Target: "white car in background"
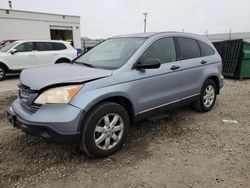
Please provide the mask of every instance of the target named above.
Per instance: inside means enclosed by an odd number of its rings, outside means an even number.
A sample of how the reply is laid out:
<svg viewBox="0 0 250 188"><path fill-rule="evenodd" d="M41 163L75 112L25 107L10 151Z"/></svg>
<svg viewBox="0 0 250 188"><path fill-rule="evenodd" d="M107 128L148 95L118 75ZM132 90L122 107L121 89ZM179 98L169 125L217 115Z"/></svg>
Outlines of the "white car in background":
<svg viewBox="0 0 250 188"><path fill-rule="evenodd" d="M62 63L67 63L77 57L77 50L72 47L69 43L64 41L48 40L25 40L27 41L21 40L23 41L17 41L10 44L0 49L0 81L5 78L6 74L14 72L18 72L21 70L32 67Z"/></svg>

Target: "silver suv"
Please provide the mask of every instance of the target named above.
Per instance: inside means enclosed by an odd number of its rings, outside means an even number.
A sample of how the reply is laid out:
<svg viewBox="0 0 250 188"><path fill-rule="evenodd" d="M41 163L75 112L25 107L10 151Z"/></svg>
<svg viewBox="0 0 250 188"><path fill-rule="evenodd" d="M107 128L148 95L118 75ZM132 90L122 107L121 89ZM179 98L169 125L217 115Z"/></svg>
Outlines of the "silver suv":
<svg viewBox="0 0 250 188"><path fill-rule="evenodd" d="M22 71L20 78L18 97L12 104L8 112L8 118L12 125L29 134L40 136L46 139L61 142L77 142L85 152L94 157L105 157L117 151L124 141L131 124L154 114L189 104L193 104L194 108L202 112L206 112L211 110L223 84L222 67L221 58L212 44L204 37L193 34L170 32L162 33L149 33L125 35L111 38L103 42L88 52L69 63L33 68Z"/></svg>

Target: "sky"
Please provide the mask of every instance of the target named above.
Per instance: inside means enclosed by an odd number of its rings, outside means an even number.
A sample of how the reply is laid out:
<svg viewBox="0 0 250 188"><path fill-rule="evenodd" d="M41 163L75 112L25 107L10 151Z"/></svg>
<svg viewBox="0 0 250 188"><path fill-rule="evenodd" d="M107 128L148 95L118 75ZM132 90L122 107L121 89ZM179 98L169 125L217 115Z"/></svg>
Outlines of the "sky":
<svg viewBox="0 0 250 188"><path fill-rule="evenodd" d="M232 32L245 32L250 31L250 0L12 0L13 9L44 12L60 14L78 15L81 16L81 37L98 38L106 38L116 35L143 32L144 22L143 12L148 12L147 25L147 32L174 31L182 31L201 34L209 33L207 34L220 33L228 33L231 27ZM8 8L8 0L0 0L0 8Z"/></svg>

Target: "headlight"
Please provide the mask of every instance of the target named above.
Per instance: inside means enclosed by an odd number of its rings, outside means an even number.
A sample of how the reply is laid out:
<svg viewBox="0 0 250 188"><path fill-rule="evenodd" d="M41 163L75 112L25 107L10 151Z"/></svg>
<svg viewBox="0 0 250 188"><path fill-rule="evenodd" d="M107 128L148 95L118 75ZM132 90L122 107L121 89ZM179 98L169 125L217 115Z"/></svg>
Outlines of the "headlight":
<svg viewBox="0 0 250 188"><path fill-rule="evenodd" d="M69 85L71 86L66 86L49 89L45 91L41 94L38 97L35 101L34 103L38 104L53 103L68 103L77 93L81 88L84 85Z"/></svg>

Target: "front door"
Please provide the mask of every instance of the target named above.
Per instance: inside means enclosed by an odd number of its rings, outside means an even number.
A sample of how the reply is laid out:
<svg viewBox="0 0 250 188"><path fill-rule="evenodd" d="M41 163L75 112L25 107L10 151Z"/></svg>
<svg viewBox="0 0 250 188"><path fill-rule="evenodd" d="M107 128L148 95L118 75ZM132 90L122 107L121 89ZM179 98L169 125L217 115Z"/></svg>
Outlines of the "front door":
<svg viewBox="0 0 250 188"><path fill-rule="evenodd" d="M13 54L9 53L8 54L8 60L10 68L14 70L18 70L26 68L28 68L32 67L36 65L35 62L35 53L33 47L33 42L24 42L15 47L15 50L16 48L17 52Z"/></svg>
<svg viewBox="0 0 250 188"><path fill-rule="evenodd" d="M51 42L36 42L36 47L37 51L36 56L36 62L37 66L50 65L54 64L55 62L55 57L58 56L59 52L54 50L53 47L53 43Z"/></svg>
<svg viewBox="0 0 250 188"><path fill-rule="evenodd" d="M150 111L167 105L172 104L181 100L182 84L182 71L180 63L176 61L176 56L174 40L170 37L166 37L157 40L150 45L140 58L139 63L143 63L144 60L149 59L159 59L161 64L160 68L156 69L134 70L135 77L135 87L137 103L138 114Z"/></svg>

